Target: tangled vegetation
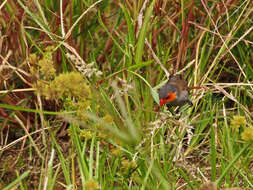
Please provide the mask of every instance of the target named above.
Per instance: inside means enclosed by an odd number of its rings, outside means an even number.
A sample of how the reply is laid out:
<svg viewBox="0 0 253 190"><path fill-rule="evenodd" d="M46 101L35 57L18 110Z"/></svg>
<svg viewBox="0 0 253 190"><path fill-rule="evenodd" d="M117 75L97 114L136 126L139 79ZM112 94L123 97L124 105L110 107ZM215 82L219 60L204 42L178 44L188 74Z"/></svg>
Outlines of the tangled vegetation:
<svg viewBox="0 0 253 190"><path fill-rule="evenodd" d="M0 94L0 189L49 189L84 189L88 190L103 189L172 189L198 189L202 190L231 189L253 189L253 24L253 0L190 0L141 0L137 1L99 0L61 0L57 1L45 0L6 0L0 2ZM181 74L188 85L193 106L187 105L168 108L159 106L158 90L172 74Z"/></svg>

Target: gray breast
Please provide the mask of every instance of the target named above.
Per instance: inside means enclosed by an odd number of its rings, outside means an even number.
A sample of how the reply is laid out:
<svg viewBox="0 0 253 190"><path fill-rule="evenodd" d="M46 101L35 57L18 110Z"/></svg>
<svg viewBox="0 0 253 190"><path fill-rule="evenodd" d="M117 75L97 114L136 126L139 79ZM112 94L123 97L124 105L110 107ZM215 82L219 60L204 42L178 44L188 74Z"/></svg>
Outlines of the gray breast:
<svg viewBox="0 0 253 190"><path fill-rule="evenodd" d="M182 106L188 103L191 104L192 104L189 98L189 94L188 91L184 90L186 91L181 91L180 95L179 93L176 99L172 102L170 102L170 105L175 106Z"/></svg>
<svg viewBox="0 0 253 190"><path fill-rule="evenodd" d="M160 88L159 93L159 99L161 99L165 98L168 94L170 92L176 92L176 86L173 84L169 84L168 86L168 81L164 86Z"/></svg>

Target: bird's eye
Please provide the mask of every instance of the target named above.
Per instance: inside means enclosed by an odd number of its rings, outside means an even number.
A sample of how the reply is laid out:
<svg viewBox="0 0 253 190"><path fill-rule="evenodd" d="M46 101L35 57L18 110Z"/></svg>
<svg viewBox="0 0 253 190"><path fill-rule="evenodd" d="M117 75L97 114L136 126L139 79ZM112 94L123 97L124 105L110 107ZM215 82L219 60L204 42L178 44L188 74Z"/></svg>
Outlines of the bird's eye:
<svg viewBox="0 0 253 190"><path fill-rule="evenodd" d="M171 95L170 94L166 96L166 98L167 100L171 98Z"/></svg>
<svg viewBox="0 0 253 190"><path fill-rule="evenodd" d="M176 98L176 94L174 92L170 92L170 94L169 92L165 98L167 102L170 102L175 100Z"/></svg>
<svg viewBox="0 0 253 190"><path fill-rule="evenodd" d="M165 98L166 99L171 99L174 94L175 93L171 92L170 93L169 92Z"/></svg>

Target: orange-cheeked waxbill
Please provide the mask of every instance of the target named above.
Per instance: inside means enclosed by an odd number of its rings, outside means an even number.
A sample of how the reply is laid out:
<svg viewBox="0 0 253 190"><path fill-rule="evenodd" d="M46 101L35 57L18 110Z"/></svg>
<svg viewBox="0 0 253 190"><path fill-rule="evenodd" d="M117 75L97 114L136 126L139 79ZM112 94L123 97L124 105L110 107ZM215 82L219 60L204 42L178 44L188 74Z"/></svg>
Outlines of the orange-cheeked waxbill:
<svg viewBox="0 0 253 190"><path fill-rule="evenodd" d="M171 75L169 79L166 84L159 89L159 93L160 105L161 107L166 104L170 106L182 106L186 104L193 105L190 99L189 98L188 86L186 82L186 81L183 80L181 75Z"/></svg>

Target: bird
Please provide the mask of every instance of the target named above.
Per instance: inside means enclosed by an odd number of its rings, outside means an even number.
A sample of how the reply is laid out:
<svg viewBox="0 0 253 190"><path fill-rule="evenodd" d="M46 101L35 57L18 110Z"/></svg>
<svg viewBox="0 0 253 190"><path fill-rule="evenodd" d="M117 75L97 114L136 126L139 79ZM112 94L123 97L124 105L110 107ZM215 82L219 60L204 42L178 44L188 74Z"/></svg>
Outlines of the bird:
<svg viewBox="0 0 253 190"><path fill-rule="evenodd" d="M159 92L160 107L161 107L166 104L168 107L173 106L178 106L180 107L186 104L193 106L193 104L189 97L189 88L186 81L183 80L182 75L176 74L178 75L171 75L169 78L169 79L165 85L160 88L158 94Z"/></svg>

